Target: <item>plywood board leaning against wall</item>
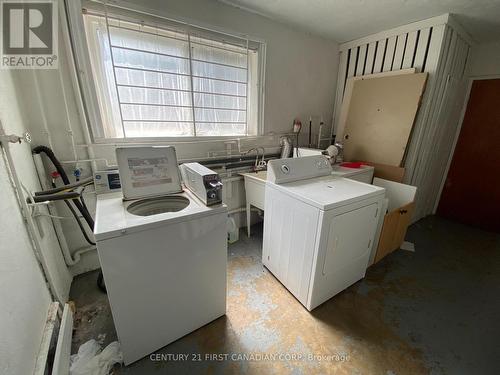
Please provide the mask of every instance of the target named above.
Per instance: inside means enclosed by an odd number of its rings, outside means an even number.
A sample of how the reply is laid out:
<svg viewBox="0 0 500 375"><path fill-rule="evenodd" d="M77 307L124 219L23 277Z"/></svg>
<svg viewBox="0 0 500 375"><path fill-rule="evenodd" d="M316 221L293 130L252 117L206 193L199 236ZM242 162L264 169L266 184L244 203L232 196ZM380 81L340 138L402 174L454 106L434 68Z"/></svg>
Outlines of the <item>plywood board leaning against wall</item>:
<svg viewBox="0 0 500 375"><path fill-rule="evenodd" d="M348 111L350 104L354 82L360 80L370 79L383 77L388 76L406 74L412 74L416 73L416 68L409 68L396 71L392 71L356 76L351 77L346 80L342 104L340 108L339 117L338 123L336 129L336 138L342 141L344 132Z"/></svg>
<svg viewBox="0 0 500 375"><path fill-rule="evenodd" d="M346 119L346 124L344 134L344 151L345 159L350 161L361 160L401 167L414 122L421 100L427 79L427 73L418 73L416 74L402 74L364 80L358 80L353 83L353 88Z"/></svg>

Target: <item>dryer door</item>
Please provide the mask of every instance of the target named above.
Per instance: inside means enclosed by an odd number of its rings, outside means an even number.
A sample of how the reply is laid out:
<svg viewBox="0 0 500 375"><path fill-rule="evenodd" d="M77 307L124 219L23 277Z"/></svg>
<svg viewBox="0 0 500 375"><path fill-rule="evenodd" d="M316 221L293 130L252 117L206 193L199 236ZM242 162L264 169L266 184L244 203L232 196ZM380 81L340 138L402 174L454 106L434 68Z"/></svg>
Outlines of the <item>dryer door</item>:
<svg viewBox="0 0 500 375"><path fill-rule="evenodd" d="M354 283L364 277L367 266L376 228L379 204L377 202L346 212L339 214L330 211L324 212L320 246L315 271L314 284L310 294L311 309L317 306Z"/></svg>

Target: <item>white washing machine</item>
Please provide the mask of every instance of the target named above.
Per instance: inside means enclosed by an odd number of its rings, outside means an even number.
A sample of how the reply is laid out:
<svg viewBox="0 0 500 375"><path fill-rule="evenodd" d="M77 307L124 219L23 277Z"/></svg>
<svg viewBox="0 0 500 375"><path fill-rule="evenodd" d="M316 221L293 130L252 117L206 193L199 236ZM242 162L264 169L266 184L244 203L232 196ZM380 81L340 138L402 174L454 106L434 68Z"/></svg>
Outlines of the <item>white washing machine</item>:
<svg viewBox="0 0 500 375"><path fill-rule="evenodd" d="M123 193L111 193L98 196L96 212L95 233L99 257L106 285L114 322L126 365L131 363L212 321L226 313L226 281L227 251L226 228L227 208L222 203L208 207L190 192L182 190L175 151L172 147L146 148L117 149Z"/></svg>
<svg viewBox="0 0 500 375"><path fill-rule="evenodd" d="M308 157L273 160L269 162L267 173L263 249L263 263L286 288L310 311L364 277L373 243L379 215L384 215L381 211L385 192L383 188L332 175L332 169L327 159L323 156L308 156Z"/></svg>

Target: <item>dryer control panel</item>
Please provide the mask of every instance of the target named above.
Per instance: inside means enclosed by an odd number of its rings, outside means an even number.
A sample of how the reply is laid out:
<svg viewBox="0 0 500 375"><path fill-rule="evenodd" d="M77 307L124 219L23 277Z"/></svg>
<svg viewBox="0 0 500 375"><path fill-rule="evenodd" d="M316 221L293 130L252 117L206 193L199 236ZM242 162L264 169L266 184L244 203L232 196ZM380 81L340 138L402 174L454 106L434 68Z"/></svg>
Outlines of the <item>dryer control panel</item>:
<svg viewBox="0 0 500 375"><path fill-rule="evenodd" d="M267 181L279 184L301 180L324 176L330 175L332 172L332 167L327 158L322 155L315 155L306 157L278 159L270 160L268 164Z"/></svg>

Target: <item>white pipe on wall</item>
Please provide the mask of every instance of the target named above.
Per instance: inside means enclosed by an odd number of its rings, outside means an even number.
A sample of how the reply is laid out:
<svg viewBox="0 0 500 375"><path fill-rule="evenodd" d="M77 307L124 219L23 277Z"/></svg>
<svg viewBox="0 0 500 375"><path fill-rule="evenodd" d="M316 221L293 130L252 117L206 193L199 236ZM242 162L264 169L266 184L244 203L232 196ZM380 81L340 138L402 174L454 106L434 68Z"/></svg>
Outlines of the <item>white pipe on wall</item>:
<svg viewBox="0 0 500 375"><path fill-rule="evenodd" d="M63 80L62 75L62 65L61 65L58 70L58 74L59 82L61 87L63 98L65 113L67 121L68 127L67 131L71 141L73 156L76 161L78 161L78 156L76 147L76 143L74 137L74 133L70 116L66 91Z"/></svg>
<svg viewBox="0 0 500 375"><path fill-rule="evenodd" d="M35 69L33 69L32 74L34 82L35 90L37 98L37 102L39 105L43 128L43 132L47 139L48 146L52 149L53 149L53 145L51 136L50 132L48 128L48 124L46 116L45 110L41 96L39 83L37 74Z"/></svg>
<svg viewBox="0 0 500 375"><path fill-rule="evenodd" d="M0 143L4 152L4 153L16 193L21 211L27 222L28 229L36 257L41 265L46 279L47 280L52 298L56 298L59 302L64 303L65 301L60 300L55 288L55 284L49 271L47 263L43 255L41 243L33 218L29 213L30 211L27 204L26 199L22 191L22 185L19 179L9 147L10 142L4 137L0 137ZM2 123L0 121L0 135L5 135Z"/></svg>

